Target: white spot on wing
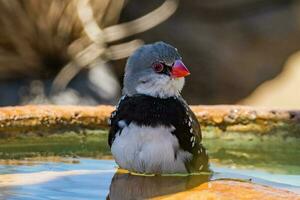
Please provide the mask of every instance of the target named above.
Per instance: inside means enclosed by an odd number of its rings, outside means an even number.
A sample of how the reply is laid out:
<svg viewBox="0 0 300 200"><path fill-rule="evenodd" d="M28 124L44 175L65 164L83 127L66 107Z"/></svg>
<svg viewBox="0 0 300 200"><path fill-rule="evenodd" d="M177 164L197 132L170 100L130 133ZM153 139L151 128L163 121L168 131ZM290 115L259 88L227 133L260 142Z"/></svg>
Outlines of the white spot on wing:
<svg viewBox="0 0 300 200"><path fill-rule="evenodd" d="M192 147L196 146L195 145L195 141L192 142Z"/></svg>
<svg viewBox="0 0 300 200"><path fill-rule="evenodd" d="M123 128L127 126L127 124L124 120L120 120L119 122L118 120L118 126L121 128Z"/></svg>
<svg viewBox="0 0 300 200"><path fill-rule="evenodd" d="M190 140L191 142L195 142L195 138L196 140L195 136L192 136Z"/></svg>
<svg viewBox="0 0 300 200"><path fill-rule="evenodd" d="M193 133L193 128L190 128L190 133Z"/></svg>

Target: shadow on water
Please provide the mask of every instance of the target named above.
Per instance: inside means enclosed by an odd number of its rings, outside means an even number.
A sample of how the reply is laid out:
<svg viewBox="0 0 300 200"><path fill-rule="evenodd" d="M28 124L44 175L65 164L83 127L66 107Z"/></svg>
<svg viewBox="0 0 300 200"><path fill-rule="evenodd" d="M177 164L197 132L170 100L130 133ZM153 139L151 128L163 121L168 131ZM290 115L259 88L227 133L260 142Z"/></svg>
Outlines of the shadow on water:
<svg viewBox="0 0 300 200"><path fill-rule="evenodd" d="M56 163L44 163L40 165L34 165L30 166L36 170L32 171L27 171L27 166L15 166L15 174L2 174L0 169L0 195L0 199L28 200L31 199L65 199L77 197L75 199L109 199L114 200L125 199L146 199L185 191L198 186L210 179L210 174L183 176L154 176L134 175L127 173L116 172L115 167L115 163L112 161L86 159L81 159L81 162L77 164L66 164L60 162L61 166ZM96 170L91 169L97 165ZM92 164L92 166L87 165Z"/></svg>
<svg viewBox="0 0 300 200"><path fill-rule="evenodd" d="M205 182L209 181L210 175L206 174L202 175L178 176L145 176L133 175L126 173L116 173L113 178L110 187L109 194L106 198L111 200L122 199L147 199L180 192L185 191L198 186Z"/></svg>
<svg viewBox="0 0 300 200"><path fill-rule="evenodd" d="M119 173L115 173L111 180L111 173L101 173L103 174L83 175L76 175L63 177L50 181L38 184L28 185L22 185L6 187L1 187L0 195L0 199L28 200L31 199L64 199L71 198L76 196L76 199L105 199L115 200L147 199L185 191L198 186L208 181L209 179L208 175L178 176L169 177L163 176L156 176L150 177Z"/></svg>

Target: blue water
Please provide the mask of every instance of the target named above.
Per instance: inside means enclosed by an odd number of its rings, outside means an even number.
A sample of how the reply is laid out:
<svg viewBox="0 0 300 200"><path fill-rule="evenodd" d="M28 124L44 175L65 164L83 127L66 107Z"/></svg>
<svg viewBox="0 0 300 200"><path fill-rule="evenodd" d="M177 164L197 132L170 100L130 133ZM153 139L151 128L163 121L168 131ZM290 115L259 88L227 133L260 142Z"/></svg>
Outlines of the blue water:
<svg viewBox="0 0 300 200"><path fill-rule="evenodd" d="M178 192L185 190L187 186L193 187L201 184L209 179L241 179L247 181L251 180L252 182L292 191L300 194L300 175L292 175L274 174L267 172L255 170L232 169L225 167L219 167L212 165L214 173L211 177L207 175L191 177L154 177L136 176L125 174L116 174L116 165L114 161L108 160L87 159L81 158L79 163L51 162L43 162L33 165L0 165L0 174L28 174L30 178L31 174L45 171L58 172L62 172L84 170L89 173L84 173L80 175L72 175L57 177L48 181L35 184L26 184L10 186L0 186L0 199L11 200L50 200L75 199L73 200L90 199L106 199L108 195L112 199L129 199L133 197L138 197L143 198Z"/></svg>

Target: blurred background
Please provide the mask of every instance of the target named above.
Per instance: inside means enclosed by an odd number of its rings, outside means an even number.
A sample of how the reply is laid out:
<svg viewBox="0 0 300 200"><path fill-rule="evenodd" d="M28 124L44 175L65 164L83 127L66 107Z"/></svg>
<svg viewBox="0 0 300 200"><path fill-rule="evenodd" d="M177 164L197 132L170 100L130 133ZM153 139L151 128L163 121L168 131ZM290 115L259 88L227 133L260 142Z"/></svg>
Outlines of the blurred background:
<svg viewBox="0 0 300 200"><path fill-rule="evenodd" d="M161 40L171 44L179 49L185 63L191 71L191 76L187 77L183 94L189 104L238 104L286 108L300 108L300 33L300 2L296 0L215 0L182 1L174 0L146 0L142 2L137 0L0 0L0 106L28 104L80 104L85 105L114 104L120 96L124 68L127 57L142 44Z"/></svg>

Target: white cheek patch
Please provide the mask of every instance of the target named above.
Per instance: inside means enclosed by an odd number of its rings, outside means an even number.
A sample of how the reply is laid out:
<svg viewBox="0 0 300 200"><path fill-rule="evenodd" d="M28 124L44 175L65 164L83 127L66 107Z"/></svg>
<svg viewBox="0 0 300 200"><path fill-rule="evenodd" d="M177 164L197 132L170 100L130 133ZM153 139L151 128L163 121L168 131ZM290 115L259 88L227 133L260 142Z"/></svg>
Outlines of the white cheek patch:
<svg viewBox="0 0 300 200"><path fill-rule="evenodd" d="M146 80L141 80L141 83L136 87L136 91L141 94L144 94L155 97L166 98L179 95L184 85L184 78L170 78L169 76L156 74L149 77L148 76Z"/></svg>

